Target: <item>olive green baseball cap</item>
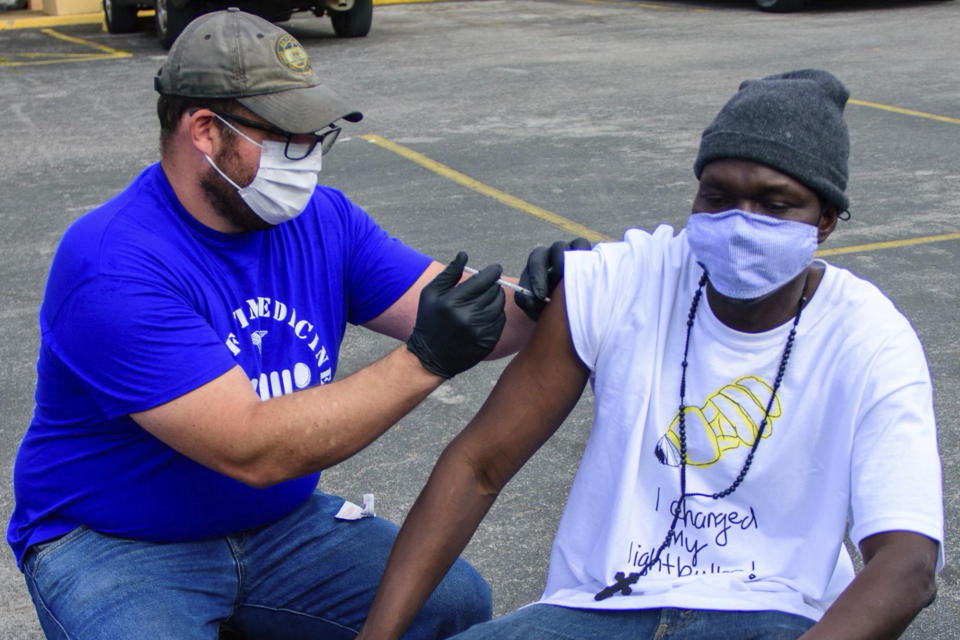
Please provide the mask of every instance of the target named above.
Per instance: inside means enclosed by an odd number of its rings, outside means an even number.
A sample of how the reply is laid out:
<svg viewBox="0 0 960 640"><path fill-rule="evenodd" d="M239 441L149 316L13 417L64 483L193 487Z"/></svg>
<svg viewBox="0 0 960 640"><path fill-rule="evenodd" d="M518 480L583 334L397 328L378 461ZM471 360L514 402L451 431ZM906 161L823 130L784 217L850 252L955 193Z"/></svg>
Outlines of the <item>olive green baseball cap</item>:
<svg viewBox="0 0 960 640"><path fill-rule="evenodd" d="M315 132L340 119L356 122L364 117L359 111L349 108L341 97L320 82L304 49L295 38L279 27L257 16L232 8L202 15L190 22L173 44L167 58L154 79L155 89L162 95L196 98L233 99L274 126L292 133Z"/></svg>

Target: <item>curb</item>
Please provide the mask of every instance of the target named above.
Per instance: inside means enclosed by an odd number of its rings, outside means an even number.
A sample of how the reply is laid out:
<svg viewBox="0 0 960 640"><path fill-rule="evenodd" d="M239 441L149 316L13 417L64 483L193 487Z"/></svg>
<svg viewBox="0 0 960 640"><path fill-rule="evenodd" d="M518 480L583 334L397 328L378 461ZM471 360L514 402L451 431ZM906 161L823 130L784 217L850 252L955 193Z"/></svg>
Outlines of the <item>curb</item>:
<svg viewBox="0 0 960 640"><path fill-rule="evenodd" d="M103 16L102 12L59 16L52 16L46 15L39 11L13 11L0 14L0 30L6 30L49 27L82 24L103 24Z"/></svg>

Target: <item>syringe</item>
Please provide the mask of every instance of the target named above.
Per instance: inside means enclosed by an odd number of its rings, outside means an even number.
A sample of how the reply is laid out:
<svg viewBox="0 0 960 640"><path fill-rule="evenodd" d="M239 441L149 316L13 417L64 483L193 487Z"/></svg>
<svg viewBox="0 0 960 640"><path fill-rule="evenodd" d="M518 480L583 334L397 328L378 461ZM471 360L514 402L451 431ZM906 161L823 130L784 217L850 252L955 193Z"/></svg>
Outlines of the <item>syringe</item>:
<svg viewBox="0 0 960 640"><path fill-rule="evenodd" d="M536 297L533 292L519 285L499 278L496 283L504 287L532 298ZM471 274L475 274L479 271L469 266L464 266L464 272ZM550 302L550 297L545 298L545 302Z"/></svg>

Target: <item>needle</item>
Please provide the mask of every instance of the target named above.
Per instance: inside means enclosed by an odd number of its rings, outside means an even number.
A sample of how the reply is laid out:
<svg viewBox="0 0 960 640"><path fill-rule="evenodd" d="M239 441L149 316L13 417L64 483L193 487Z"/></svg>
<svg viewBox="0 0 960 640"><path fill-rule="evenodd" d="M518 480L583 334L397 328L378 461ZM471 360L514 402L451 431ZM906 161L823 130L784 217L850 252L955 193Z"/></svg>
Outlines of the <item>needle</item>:
<svg viewBox="0 0 960 640"><path fill-rule="evenodd" d="M516 284L499 278L496 282L500 285L514 291L528 296L532 298L536 298L532 291ZM479 271L469 266L464 266L464 272L471 274L475 274ZM548 297L543 300L548 303L551 299Z"/></svg>

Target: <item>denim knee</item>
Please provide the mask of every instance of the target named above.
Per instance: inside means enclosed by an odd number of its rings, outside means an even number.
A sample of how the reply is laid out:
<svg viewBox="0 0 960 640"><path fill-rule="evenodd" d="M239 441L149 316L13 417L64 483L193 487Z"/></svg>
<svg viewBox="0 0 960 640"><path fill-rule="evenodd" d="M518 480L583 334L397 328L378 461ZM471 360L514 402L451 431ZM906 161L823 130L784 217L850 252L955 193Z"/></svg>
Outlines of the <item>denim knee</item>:
<svg viewBox="0 0 960 640"><path fill-rule="evenodd" d="M466 561L458 559L439 584L421 610L405 637L410 639L445 638L460 632L478 623L490 620L492 616L492 604L490 588L481 575Z"/></svg>

